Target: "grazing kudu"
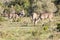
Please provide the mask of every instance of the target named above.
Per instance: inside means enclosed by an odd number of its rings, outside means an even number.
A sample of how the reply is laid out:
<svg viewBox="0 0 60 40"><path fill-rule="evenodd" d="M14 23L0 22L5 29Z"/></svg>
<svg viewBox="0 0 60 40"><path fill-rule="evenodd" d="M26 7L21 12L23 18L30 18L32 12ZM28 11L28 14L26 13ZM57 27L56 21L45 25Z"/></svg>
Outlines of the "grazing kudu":
<svg viewBox="0 0 60 40"><path fill-rule="evenodd" d="M14 20L15 21L16 20L17 21L19 17L18 16L18 15L12 5L12 8L10 10L9 18Z"/></svg>
<svg viewBox="0 0 60 40"><path fill-rule="evenodd" d="M17 21L19 17L18 16L16 13L10 13L9 16L9 18L13 20L13 21Z"/></svg>

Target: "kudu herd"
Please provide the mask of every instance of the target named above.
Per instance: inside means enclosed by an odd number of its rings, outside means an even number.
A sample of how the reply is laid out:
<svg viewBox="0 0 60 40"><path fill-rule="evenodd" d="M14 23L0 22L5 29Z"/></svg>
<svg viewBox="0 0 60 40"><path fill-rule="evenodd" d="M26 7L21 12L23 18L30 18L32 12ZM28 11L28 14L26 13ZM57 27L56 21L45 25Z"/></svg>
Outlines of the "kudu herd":
<svg viewBox="0 0 60 40"><path fill-rule="evenodd" d="M54 16L52 12L47 12L39 13L35 12L31 14L33 15L31 17L34 24L38 24L36 23L40 20L44 20L48 18L50 22L51 20L52 22L53 16ZM11 18L16 20L20 17L25 15L25 14L24 10L21 10L21 11L17 13L15 10L15 8L14 10L12 6L12 10L9 12L6 11L8 10L4 10L3 12L3 16L6 17L10 18L11 20Z"/></svg>

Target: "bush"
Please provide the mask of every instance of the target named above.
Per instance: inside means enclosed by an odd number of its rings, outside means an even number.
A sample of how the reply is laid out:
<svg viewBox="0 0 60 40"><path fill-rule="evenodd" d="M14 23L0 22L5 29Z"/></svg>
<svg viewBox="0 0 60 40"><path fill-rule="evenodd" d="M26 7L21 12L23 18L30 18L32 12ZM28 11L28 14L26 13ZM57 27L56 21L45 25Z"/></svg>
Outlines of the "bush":
<svg viewBox="0 0 60 40"><path fill-rule="evenodd" d="M19 6L21 5L16 4L14 7L16 11L17 12L21 11L23 7Z"/></svg>

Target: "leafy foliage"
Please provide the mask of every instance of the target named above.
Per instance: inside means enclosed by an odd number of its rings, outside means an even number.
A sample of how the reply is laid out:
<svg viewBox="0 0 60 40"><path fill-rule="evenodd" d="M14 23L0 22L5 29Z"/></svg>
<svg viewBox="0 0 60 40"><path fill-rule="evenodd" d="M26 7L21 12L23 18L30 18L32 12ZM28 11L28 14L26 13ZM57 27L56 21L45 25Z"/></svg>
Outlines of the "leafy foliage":
<svg viewBox="0 0 60 40"><path fill-rule="evenodd" d="M25 10L27 16L28 15L30 15L28 14L34 11L35 12L40 12L41 13L45 11L51 12L55 12L60 10L56 10L60 7L57 7L58 4L59 4L59 0L13 0L9 2L6 1L4 4L5 7L4 8L7 6L7 7L11 7L11 5L14 5L16 11L18 12L23 9ZM0 3L1 6L3 3ZM51 6L52 6L52 7L51 8ZM58 12L58 13L59 13L60 12ZM56 5L56 4L57 4L57 5Z"/></svg>
<svg viewBox="0 0 60 40"><path fill-rule="evenodd" d="M32 4L34 11L41 12L45 11L50 12L56 12L57 10L57 9L54 3L50 0L34 0ZM52 6L52 7L51 8L51 6Z"/></svg>

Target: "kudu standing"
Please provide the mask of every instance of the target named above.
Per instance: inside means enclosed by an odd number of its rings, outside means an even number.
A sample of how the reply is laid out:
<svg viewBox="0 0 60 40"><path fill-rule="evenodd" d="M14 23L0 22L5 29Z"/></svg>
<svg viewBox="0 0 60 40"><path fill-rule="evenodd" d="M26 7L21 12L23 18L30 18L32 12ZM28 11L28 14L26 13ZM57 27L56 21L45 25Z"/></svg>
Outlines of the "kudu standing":
<svg viewBox="0 0 60 40"><path fill-rule="evenodd" d="M53 18L53 13L44 13L36 14L38 13L33 13L32 18L34 24L38 24L37 23L40 19L43 20L48 18L50 22L51 21L54 21L52 20Z"/></svg>

